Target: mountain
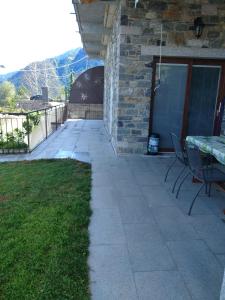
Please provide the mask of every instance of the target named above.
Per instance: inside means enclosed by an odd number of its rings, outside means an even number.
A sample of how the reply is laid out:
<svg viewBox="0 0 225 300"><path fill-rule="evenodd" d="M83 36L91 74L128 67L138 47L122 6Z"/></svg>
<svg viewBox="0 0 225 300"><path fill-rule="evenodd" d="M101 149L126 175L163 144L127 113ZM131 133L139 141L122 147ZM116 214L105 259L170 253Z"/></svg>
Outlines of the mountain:
<svg viewBox="0 0 225 300"><path fill-rule="evenodd" d="M7 80L11 78L16 72L9 72L11 73L4 74L0 74L0 82L6 81Z"/></svg>
<svg viewBox="0 0 225 300"><path fill-rule="evenodd" d="M66 52L61 55L55 57L49 58L43 61L34 62L30 64L23 69L16 72L10 73L4 75L0 75L0 82L7 80L13 83L17 89L24 87L28 90L29 96L39 94L41 94L41 87L47 85L49 88L49 97L52 98L60 97L64 88L69 86L72 80L76 78L87 69L90 68L101 65L103 65L103 61L98 59L90 59L87 55L83 48L76 48L78 49L73 49Z"/></svg>

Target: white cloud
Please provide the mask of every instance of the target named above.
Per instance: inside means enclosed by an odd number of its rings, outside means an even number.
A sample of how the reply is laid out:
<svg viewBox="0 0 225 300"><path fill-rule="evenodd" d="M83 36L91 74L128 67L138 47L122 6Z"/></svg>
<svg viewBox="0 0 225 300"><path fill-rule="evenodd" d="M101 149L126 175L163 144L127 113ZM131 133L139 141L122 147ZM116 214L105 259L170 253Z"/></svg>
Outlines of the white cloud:
<svg viewBox="0 0 225 300"><path fill-rule="evenodd" d="M82 46L79 33L77 32L78 28L76 21L75 15L70 13L74 11L72 0L0 0L0 65L5 65L5 69L0 68L0 73L4 73L19 69L34 61L42 60L46 58L58 55L70 49Z"/></svg>

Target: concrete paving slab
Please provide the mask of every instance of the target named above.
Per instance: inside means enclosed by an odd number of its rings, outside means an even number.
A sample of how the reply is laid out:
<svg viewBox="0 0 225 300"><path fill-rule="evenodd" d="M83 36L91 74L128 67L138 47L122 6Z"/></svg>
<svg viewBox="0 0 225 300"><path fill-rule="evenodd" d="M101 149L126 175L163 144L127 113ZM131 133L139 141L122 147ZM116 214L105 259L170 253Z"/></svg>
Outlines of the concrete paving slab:
<svg viewBox="0 0 225 300"><path fill-rule="evenodd" d="M115 186L118 192L121 196L122 197L136 196L140 196L141 194L140 186L136 183L134 179L133 180L131 176L130 180L126 179L121 179L115 180Z"/></svg>
<svg viewBox="0 0 225 300"><path fill-rule="evenodd" d="M94 213L91 220L90 227L89 231L90 231L91 244L93 245L106 244L125 244L125 235L124 233L120 215L119 210L118 208L107 209L103 209L95 208Z"/></svg>
<svg viewBox="0 0 225 300"><path fill-rule="evenodd" d="M100 186L94 187L93 185L92 190L92 209L99 208L104 208L108 209L113 208L118 208L117 203L115 200L113 192L113 188L109 188L104 186Z"/></svg>
<svg viewBox="0 0 225 300"><path fill-rule="evenodd" d="M77 152L71 151L59 150L57 153L56 151L55 158L59 159L68 158L75 159L79 161L84 162L91 163L90 156L88 152Z"/></svg>
<svg viewBox="0 0 225 300"><path fill-rule="evenodd" d="M176 266L174 263L169 251L166 246L162 241L158 240L151 241L150 239L146 241L138 242L128 242L128 246L129 254L131 265L133 272L141 271L141 272L161 270L161 271L166 270L175 270Z"/></svg>
<svg viewBox="0 0 225 300"><path fill-rule="evenodd" d="M136 243L149 242L154 243L155 241L159 241L163 242L163 239L160 231L157 224L156 224L154 220L151 221L153 222L146 224L124 224L125 236L126 234L126 240L128 244Z"/></svg>
<svg viewBox="0 0 225 300"><path fill-rule="evenodd" d="M219 299L219 295L223 276L223 268L219 264L216 258L208 248L206 244L201 240L193 240L192 242L188 241L182 241L168 242L168 246L172 254L174 260L191 294L194 299L205 300Z"/></svg>
<svg viewBox="0 0 225 300"><path fill-rule="evenodd" d="M144 172L136 171L132 171L134 172L134 176L138 185L143 186L161 186L163 182L163 179L161 175L157 175L152 171L142 171Z"/></svg>
<svg viewBox="0 0 225 300"><path fill-rule="evenodd" d="M178 208L174 207L156 207L152 209L152 210L158 225L160 229L162 234L167 241L172 240L184 240L199 239L199 237L192 225L188 223L188 217L183 215L179 210Z"/></svg>
<svg viewBox="0 0 225 300"><path fill-rule="evenodd" d="M203 239L211 250L213 252L217 254L225 254L225 223L222 221L216 216L212 215L207 215L209 216L195 216L191 219L193 226L201 239Z"/></svg>
<svg viewBox="0 0 225 300"><path fill-rule="evenodd" d="M212 252L216 254L224 254L225 256L225 241L224 237L222 238L215 236L214 237L204 238L204 240Z"/></svg>
<svg viewBox="0 0 225 300"><path fill-rule="evenodd" d="M91 270L90 274L91 282L91 287L92 299L101 300L114 300L118 299L129 300L137 300L138 298L136 293L136 289L130 265L127 251L126 246L120 245L113 245L108 246L104 245L105 246L90 246L90 252L89 263Z"/></svg>
<svg viewBox="0 0 225 300"><path fill-rule="evenodd" d="M125 167L124 169L121 169L117 166L119 165L112 165L109 169L109 171L115 180L115 181L122 180L131 181L129 180L134 180L134 176L129 169Z"/></svg>
<svg viewBox="0 0 225 300"><path fill-rule="evenodd" d="M106 187L111 188L113 184L114 180L113 181L113 176L108 172L99 172L97 173L92 173L92 183L93 187Z"/></svg>
<svg viewBox="0 0 225 300"><path fill-rule="evenodd" d="M135 273L135 280L137 288L138 296L140 300L165 300L163 299L172 300L190 300L192 299L179 272L175 271L157 271L153 272L145 272Z"/></svg>
<svg viewBox="0 0 225 300"><path fill-rule="evenodd" d="M141 190L143 195L146 199L147 200L150 207L165 206L174 206L174 203L172 198L173 196L164 189L163 186L153 186L149 187L143 186L145 187L141 187Z"/></svg>
<svg viewBox="0 0 225 300"><path fill-rule="evenodd" d="M225 254L220 254L216 255L216 256L219 262L224 269L225 265Z"/></svg>
<svg viewBox="0 0 225 300"><path fill-rule="evenodd" d="M145 199L139 195L140 196L132 196L122 197L121 198L120 193L118 197L116 197L121 216L122 223L137 223L135 224L142 223L148 223L152 224L154 222L154 218L150 208L147 203L146 199Z"/></svg>

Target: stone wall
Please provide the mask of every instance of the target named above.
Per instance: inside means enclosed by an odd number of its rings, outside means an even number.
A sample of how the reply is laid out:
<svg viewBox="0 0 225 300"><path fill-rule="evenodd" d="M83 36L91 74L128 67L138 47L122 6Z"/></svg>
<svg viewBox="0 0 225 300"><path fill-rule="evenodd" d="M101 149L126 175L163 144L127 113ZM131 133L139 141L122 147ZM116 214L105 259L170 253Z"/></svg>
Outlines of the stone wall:
<svg viewBox="0 0 225 300"><path fill-rule="evenodd" d="M107 49L107 54L105 64L105 72L104 76L105 80L104 99L104 120L108 131L111 137L112 144L116 149L117 137L117 124L118 102L118 91L119 85L118 87L119 77L119 67L120 53L119 55L120 47L120 15L121 17L120 5L115 15L115 21L112 30L112 35L108 44Z"/></svg>
<svg viewBox="0 0 225 300"><path fill-rule="evenodd" d="M113 36L113 43L109 44L110 51L108 53L106 64L108 64L107 73L115 67L116 71L113 71L115 78L113 86L116 94L118 88L118 102L117 97L113 97L113 104L116 112L118 106L118 115L114 114L113 119L116 123L113 125L114 145L118 153L145 153L147 148L149 120L151 97L151 90L152 74L151 63L154 56L159 56L159 47L161 35L161 24L163 24L162 29L162 46L163 55L176 56L183 56L187 52L187 56L210 57L225 58L225 5L224 1L218 0L191 0L185 1L177 0L166 0L162 1L158 0L140 0L136 8L134 8L134 0L122 1L120 24L120 29L116 21L117 35L120 31L120 36L115 38L115 33ZM195 18L200 16L203 18L204 23L213 25L211 26L205 26L203 34L201 38L197 39L190 28L193 24ZM117 52L112 50L113 45L119 46L120 51L119 58L115 56ZM105 108L105 119L107 119L108 111L108 104ZM106 90L110 87L108 78L105 83ZM111 91L106 92L105 98L111 98L106 94ZM119 72L117 70L117 64L119 61ZM117 86L117 76L119 74L119 81Z"/></svg>

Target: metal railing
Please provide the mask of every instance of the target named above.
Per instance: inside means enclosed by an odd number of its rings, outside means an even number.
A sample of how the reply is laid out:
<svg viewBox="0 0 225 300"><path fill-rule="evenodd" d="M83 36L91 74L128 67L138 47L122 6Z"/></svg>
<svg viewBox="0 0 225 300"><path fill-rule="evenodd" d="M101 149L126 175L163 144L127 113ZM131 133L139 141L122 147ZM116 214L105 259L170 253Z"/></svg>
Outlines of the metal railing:
<svg viewBox="0 0 225 300"><path fill-rule="evenodd" d="M84 104L74 103L70 103L68 104L68 108L69 112L68 113L70 118L77 119L98 120L102 120L103 118L103 104L90 104L86 103Z"/></svg>
<svg viewBox="0 0 225 300"><path fill-rule="evenodd" d="M20 113L0 113L0 153L4 154L15 153L21 153L30 152L35 149L38 145L46 139L56 130L63 124L66 119L66 108L65 104L62 104L50 107L33 111Z"/></svg>

